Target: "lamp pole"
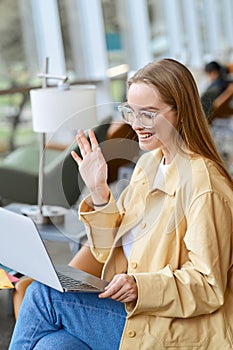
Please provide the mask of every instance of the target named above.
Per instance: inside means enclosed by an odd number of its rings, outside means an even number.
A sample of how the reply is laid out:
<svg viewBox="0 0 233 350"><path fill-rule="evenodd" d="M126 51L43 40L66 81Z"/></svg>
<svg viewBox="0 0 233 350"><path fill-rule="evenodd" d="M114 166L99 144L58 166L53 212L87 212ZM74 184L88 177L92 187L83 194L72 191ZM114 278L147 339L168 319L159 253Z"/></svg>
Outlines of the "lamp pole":
<svg viewBox="0 0 233 350"><path fill-rule="evenodd" d="M39 211L42 218L43 216L42 205L43 193L44 173L44 167L45 163L44 152L46 139L46 135L44 132L40 134L39 157L40 157L39 162L39 166L38 185L38 203ZM42 85L42 88L47 88L47 80L46 75L48 72L48 58L47 56L45 60L44 71L44 77Z"/></svg>
<svg viewBox="0 0 233 350"><path fill-rule="evenodd" d="M47 133L43 132L40 135L40 141L39 158L40 156L39 163L38 185L38 200L39 214L41 218L42 222L44 217L43 212L43 196L44 178L45 156L45 150L46 138L46 134ZM63 76L48 74L49 57L46 57L43 72L38 74L38 77L43 78L42 87L44 89L48 88L47 81L47 79L52 79L61 80L63 84L68 78L67 76Z"/></svg>

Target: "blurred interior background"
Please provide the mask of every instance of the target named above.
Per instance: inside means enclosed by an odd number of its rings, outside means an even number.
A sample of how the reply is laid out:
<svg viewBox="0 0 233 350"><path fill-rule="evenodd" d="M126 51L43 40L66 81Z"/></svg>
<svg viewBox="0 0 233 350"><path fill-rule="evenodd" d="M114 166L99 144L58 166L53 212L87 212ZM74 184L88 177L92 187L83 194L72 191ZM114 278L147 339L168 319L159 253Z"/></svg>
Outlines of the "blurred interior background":
<svg viewBox="0 0 233 350"><path fill-rule="evenodd" d="M42 70L44 57L49 57L50 63L49 72L68 75L69 83L94 83L97 87L97 104L101 105L98 117L102 119L109 115L115 115L115 103L125 101L127 76L153 59L164 57L172 57L185 63L193 72L201 92L207 82L203 68L206 62L216 60L230 66L233 61L233 1L227 0L80 0L0 0L0 155L4 156L23 144L34 142L36 135L32 132L30 104L28 93L29 89L41 86L41 80L36 76ZM63 136L60 142L65 142Z"/></svg>

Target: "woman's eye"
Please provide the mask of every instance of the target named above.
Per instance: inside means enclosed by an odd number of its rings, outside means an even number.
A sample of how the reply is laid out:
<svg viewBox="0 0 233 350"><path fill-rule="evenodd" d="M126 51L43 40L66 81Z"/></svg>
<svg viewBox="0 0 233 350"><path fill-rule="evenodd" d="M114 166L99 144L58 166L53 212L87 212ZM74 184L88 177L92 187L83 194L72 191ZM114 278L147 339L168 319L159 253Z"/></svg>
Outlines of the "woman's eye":
<svg viewBox="0 0 233 350"><path fill-rule="evenodd" d="M152 118L150 117L152 117L150 112L145 111L141 111L140 113L142 117Z"/></svg>
<svg viewBox="0 0 233 350"><path fill-rule="evenodd" d="M133 116L133 111L129 110L128 109L127 114L131 116L132 114Z"/></svg>

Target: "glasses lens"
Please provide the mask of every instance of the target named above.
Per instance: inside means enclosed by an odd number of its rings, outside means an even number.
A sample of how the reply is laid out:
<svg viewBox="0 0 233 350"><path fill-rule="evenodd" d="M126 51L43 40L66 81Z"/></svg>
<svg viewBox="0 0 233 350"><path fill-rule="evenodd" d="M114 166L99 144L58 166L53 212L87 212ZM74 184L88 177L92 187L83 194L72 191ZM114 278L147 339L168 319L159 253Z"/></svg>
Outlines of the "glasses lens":
<svg viewBox="0 0 233 350"><path fill-rule="evenodd" d="M146 111L142 111L136 112L132 111L132 110L129 106L125 105L122 105L118 106L118 109L121 114L123 118L126 123L132 124L134 123L134 119L137 118L141 125L148 128L152 128L154 125L154 118L156 114L157 113Z"/></svg>
<svg viewBox="0 0 233 350"><path fill-rule="evenodd" d="M141 124L146 127L153 127L154 120L154 116L149 112L145 111L140 111L138 114L138 118Z"/></svg>
<svg viewBox="0 0 233 350"><path fill-rule="evenodd" d="M129 107L125 106L118 106L118 109L122 116L124 120L128 123L132 123L134 118L132 110Z"/></svg>

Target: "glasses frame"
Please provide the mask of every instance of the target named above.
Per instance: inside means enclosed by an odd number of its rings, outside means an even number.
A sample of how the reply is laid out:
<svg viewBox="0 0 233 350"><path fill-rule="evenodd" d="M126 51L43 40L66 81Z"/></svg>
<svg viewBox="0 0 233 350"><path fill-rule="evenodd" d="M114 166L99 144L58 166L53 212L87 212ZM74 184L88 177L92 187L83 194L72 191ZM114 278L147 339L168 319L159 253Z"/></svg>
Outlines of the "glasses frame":
<svg viewBox="0 0 233 350"><path fill-rule="evenodd" d="M154 127L154 121L157 116L164 111L168 110L168 107L165 108L155 112L143 110L137 111L139 112L134 111L129 107L127 102L125 102L118 105L118 110L121 114L124 121L128 124L132 125L136 119L139 121L140 125L144 127L149 129ZM132 115L134 118L132 122L128 121L125 117L123 110L125 108L127 108L132 114ZM151 125L146 125L142 123L141 118L142 118L141 114L148 115L146 116L150 117L151 123Z"/></svg>

